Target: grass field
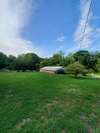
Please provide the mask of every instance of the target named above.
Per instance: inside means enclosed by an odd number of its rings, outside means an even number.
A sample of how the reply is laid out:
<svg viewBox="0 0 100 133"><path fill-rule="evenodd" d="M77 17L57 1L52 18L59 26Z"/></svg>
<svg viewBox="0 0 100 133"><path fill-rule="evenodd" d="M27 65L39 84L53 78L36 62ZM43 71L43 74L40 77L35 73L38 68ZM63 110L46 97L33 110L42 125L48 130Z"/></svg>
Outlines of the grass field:
<svg viewBox="0 0 100 133"><path fill-rule="evenodd" d="M92 79L77 79L63 75L46 74L40 73L0 73L0 133L100 133L100 80Z"/></svg>

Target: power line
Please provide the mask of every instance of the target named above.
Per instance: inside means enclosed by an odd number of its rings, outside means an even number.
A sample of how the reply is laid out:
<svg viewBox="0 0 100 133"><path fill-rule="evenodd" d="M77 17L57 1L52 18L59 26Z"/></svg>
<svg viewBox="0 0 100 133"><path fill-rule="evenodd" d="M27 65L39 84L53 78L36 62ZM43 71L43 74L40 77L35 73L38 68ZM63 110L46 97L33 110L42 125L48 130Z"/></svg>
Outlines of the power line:
<svg viewBox="0 0 100 133"><path fill-rule="evenodd" d="M82 36L81 41L83 41L85 36L86 29L89 19L90 13L92 6L92 0L90 0L90 3L89 8L86 19L83 32L82 31ZM88 1L89 1L89 0L88 0Z"/></svg>

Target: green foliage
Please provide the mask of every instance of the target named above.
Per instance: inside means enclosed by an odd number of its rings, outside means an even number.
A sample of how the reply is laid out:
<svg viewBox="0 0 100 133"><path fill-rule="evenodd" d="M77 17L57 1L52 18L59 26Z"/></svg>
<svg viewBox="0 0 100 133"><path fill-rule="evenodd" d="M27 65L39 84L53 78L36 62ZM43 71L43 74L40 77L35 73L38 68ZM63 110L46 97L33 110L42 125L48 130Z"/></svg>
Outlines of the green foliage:
<svg viewBox="0 0 100 133"><path fill-rule="evenodd" d="M8 64L8 59L6 55L0 52L0 69L7 68Z"/></svg>
<svg viewBox="0 0 100 133"><path fill-rule="evenodd" d="M16 57L12 55L9 55L8 58L8 69L13 70L15 69L14 63L16 59Z"/></svg>
<svg viewBox="0 0 100 133"><path fill-rule="evenodd" d="M87 62L86 58L90 56L88 55L90 55L88 51L82 50L79 51L74 54L73 55L76 61L78 61L82 64L85 64Z"/></svg>
<svg viewBox="0 0 100 133"><path fill-rule="evenodd" d="M21 71L30 70L37 70L39 65L38 64L40 63L40 59L37 55L32 53L27 53L29 54L24 54L19 56L14 63L16 71L17 70L23 70Z"/></svg>
<svg viewBox="0 0 100 133"><path fill-rule="evenodd" d="M52 66L52 64L51 60L46 58L47 59L43 59L40 63L40 67L48 66Z"/></svg>
<svg viewBox="0 0 100 133"><path fill-rule="evenodd" d="M71 64L66 68L66 72L70 74L73 74L77 77L79 74L86 75L87 71L86 71L85 67L78 62L74 62L76 63Z"/></svg>
<svg viewBox="0 0 100 133"><path fill-rule="evenodd" d="M61 52L59 53L54 54L51 58L47 58L41 61L40 66L40 67L49 66L60 66L58 65L64 66L64 57L62 53Z"/></svg>
<svg viewBox="0 0 100 133"><path fill-rule="evenodd" d="M58 66L56 65L64 66L64 54L61 50L59 53L54 54L51 58L51 60L52 64Z"/></svg>
<svg viewBox="0 0 100 133"><path fill-rule="evenodd" d="M98 59L96 66L97 73L98 72L100 72L100 59Z"/></svg>
<svg viewBox="0 0 100 133"><path fill-rule="evenodd" d="M75 62L75 58L74 60L73 56L66 56L64 59L64 67L69 66L67 65L71 64Z"/></svg>
<svg viewBox="0 0 100 133"><path fill-rule="evenodd" d="M100 59L100 52L97 52L96 50L95 55L96 59Z"/></svg>
<svg viewBox="0 0 100 133"><path fill-rule="evenodd" d="M55 65L60 65L62 60L62 56L59 54L54 54L52 58L51 59L52 64Z"/></svg>
<svg viewBox="0 0 100 133"><path fill-rule="evenodd" d="M76 62L77 61L81 64L85 66L86 68L91 69L89 68L95 69L96 63L97 61L94 54L87 52L89 51L82 50L77 52L72 56L75 58Z"/></svg>
<svg viewBox="0 0 100 133"><path fill-rule="evenodd" d="M21 55L20 55L17 57L16 57L12 55L8 56L4 55L6 54L0 53L0 69L7 68L5 69L15 70L19 70L17 71L23 70L21 71L32 70L38 70L41 68L39 67L50 66L60 66L67 67L67 66L76 62L78 62L82 65L90 72L92 69L95 73L96 72L100 71L99 61L100 59L100 52L95 52L93 53L88 51L82 50L79 51L73 54L67 55L69 56L64 56L64 53L61 51L53 55L52 57L48 58L41 58L37 55L33 53L29 53Z"/></svg>
<svg viewBox="0 0 100 133"><path fill-rule="evenodd" d="M88 73L95 73L95 70L90 68L89 70L88 68Z"/></svg>
<svg viewBox="0 0 100 133"><path fill-rule="evenodd" d="M96 66L97 60L94 54L93 56L92 53L89 57L87 65L86 65L88 69L90 68L96 70Z"/></svg>

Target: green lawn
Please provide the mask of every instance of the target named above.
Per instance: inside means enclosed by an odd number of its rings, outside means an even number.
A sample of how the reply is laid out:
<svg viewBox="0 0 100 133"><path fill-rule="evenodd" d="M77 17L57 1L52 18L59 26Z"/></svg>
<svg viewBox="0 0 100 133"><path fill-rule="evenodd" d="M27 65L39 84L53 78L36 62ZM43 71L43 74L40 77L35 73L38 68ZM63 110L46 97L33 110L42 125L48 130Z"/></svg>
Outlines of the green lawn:
<svg viewBox="0 0 100 133"><path fill-rule="evenodd" d="M65 75L44 74L42 73L0 73L0 133L100 133L100 80L92 79L77 79L69 77Z"/></svg>

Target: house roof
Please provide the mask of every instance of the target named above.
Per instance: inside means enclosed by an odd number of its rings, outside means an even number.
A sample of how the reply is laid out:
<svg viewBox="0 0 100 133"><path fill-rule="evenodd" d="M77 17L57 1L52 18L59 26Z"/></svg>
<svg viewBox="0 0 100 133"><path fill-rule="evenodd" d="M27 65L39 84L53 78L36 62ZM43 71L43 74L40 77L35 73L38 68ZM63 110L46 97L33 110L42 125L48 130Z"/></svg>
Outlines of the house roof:
<svg viewBox="0 0 100 133"><path fill-rule="evenodd" d="M47 66L40 69L43 69L41 70L53 71L63 70L65 69L61 66Z"/></svg>

